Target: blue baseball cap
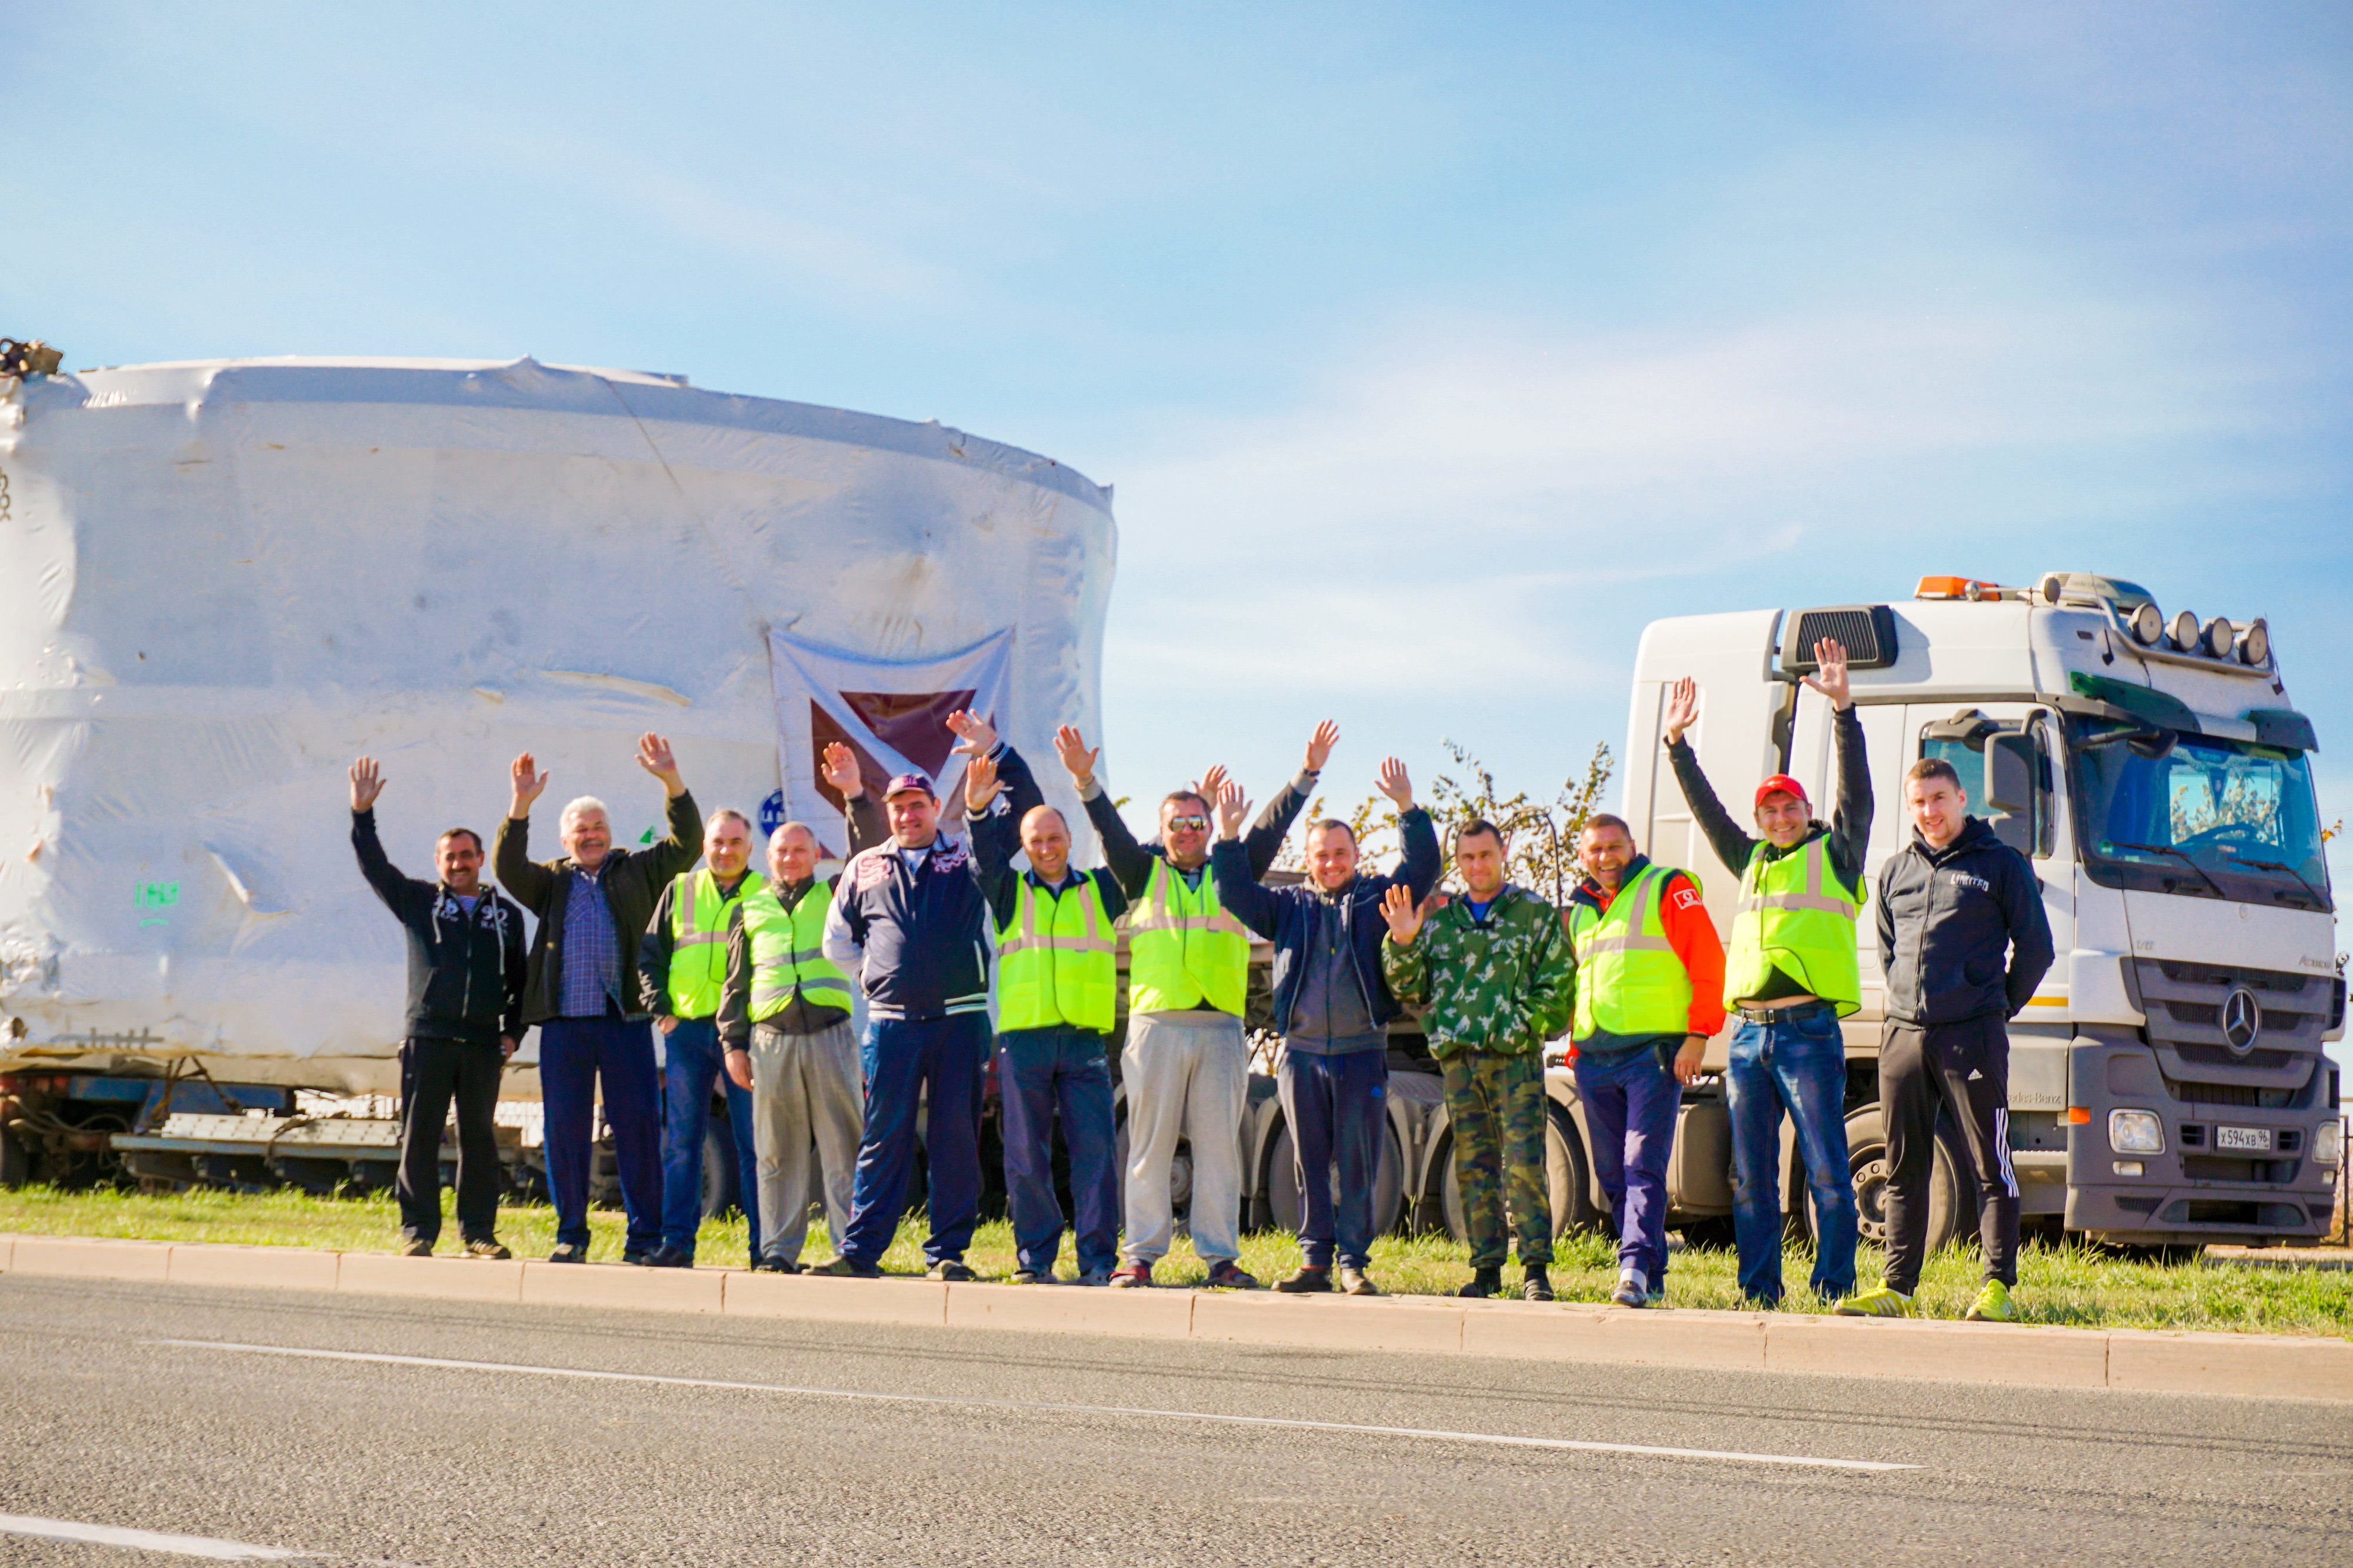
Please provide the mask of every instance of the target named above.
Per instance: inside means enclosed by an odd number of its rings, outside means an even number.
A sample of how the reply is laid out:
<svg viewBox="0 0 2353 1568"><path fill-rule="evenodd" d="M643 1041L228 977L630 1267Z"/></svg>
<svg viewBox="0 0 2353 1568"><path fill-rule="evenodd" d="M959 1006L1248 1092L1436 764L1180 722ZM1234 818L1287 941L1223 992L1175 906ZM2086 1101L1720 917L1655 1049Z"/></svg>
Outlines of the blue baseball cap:
<svg viewBox="0 0 2353 1568"><path fill-rule="evenodd" d="M893 777L884 792L883 798L887 800L902 793L919 792L936 799L936 792L930 779L921 773L910 773Z"/></svg>

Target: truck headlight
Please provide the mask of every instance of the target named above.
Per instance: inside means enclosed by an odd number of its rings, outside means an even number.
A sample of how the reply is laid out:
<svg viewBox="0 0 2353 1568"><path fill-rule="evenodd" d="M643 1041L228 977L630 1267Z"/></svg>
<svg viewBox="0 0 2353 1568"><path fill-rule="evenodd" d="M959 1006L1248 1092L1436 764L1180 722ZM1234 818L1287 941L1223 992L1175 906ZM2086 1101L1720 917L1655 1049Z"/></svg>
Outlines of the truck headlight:
<svg viewBox="0 0 2353 1568"><path fill-rule="evenodd" d="M2342 1121L2332 1120L2318 1124L2315 1130L2311 1143L2311 1156L2316 1163L2327 1165L2339 1164L2343 1154L2343 1126Z"/></svg>
<svg viewBox="0 0 2353 1568"><path fill-rule="evenodd" d="M2110 1112L2108 1124L2111 1147L2116 1153L2152 1155L2164 1153L2166 1146L2161 1123L2156 1113L2138 1110L2116 1110Z"/></svg>

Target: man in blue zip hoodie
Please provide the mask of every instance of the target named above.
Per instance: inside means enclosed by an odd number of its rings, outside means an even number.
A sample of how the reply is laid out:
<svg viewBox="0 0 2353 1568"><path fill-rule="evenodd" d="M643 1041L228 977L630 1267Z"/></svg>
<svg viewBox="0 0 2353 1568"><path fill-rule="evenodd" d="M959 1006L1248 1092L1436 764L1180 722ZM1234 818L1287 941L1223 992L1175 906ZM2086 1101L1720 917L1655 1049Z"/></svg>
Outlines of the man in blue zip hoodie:
<svg viewBox="0 0 2353 1568"><path fill-rule="evenodd" d="M501 1173L493 1115L502 1068L522 1035L522 993L526 967L522 910L480 879L484 847L474 830L459 827L443 832L436 846L438 883L407 878L392 865L381 844L372 809L385 784L375 759L362 756L350 768L353 844L364 876L403 926L408 942L408 994L402 1050L401 1155L396 1184L406 1256L430 1255L441 1226L439 1161L443 1128L455 1098L459 1135L457 1212L465 1253L501 1259L510 1255L494 1235Z"/></svg>
<svg viewBox="0 0 2353 1568"><path fill-rule="evenodd" d="M924 1247L930 1279L955 1281L975 1278L964 1259L977 1216L980 1184L978 1130L984 1072L994 1042L987 1011L992 934L988 904L967 843L940 837L937 791L924 774L907 773L892 780L883 795L892 839L851 857L838 879L822 944L825 957L858 978L869 1017L860 1048L866 1089L864 1128L853 1177L850 1221L835 1243L839 1256L817 1273L873 1278L903 1215L919 1108L923 1108L931 1232ZM1005 757L990 724L961 710L947 720L967 755ZM991 808L1020 816L1043 800L1034 782L1018 762Z"/></svg>
<svg viewBox="0 0 2353 1568"><path fill-rule="evenodd" d="M1222 784L1216 803L1221 835L1210 859L1224 909L1273 943L1273 1024L1286 1042L1278 1084L1303 1196L1303 1267L1275 1288L1293 1294L1330 1291L1335 1251L1342 1289L1353 1296L1380 1293L1366 1275L1372 1235L1372 1189L1381 1135L1388 1078L1385 1025L1400 1011L1385 979L1380 949L1389 929L1381 906L1388 888L1402 885L1417 904L1429 897L1442 867L1431 817L1415 805L1407 768L1394 756L1381 763L1377 786L1397 806L1403 857L1396 875L1359 876L1357 844L1349 825L1328 817L1310 825L1307 835L1308 884L1293 888L1267 889L1253 875L1240 836L1248 804L1239 784Z"/></svg>

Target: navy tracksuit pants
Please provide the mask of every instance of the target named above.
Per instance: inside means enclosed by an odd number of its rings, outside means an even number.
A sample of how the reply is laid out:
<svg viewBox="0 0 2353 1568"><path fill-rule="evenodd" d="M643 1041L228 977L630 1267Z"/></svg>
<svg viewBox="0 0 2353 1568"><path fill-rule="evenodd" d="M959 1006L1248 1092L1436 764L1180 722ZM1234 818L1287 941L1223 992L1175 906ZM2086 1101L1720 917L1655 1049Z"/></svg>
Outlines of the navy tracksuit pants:
<svg viewBox="0 0 2353 1568"><path fill-rule="evenodd" d="M1335 1262L1360 1269L1368 1266L1373 1230L1373 1189L1386 1122L1387 1050L1377 1048L1334 1056L1313 1055L1291 1048L1283 1054L1278 1082L1281 1103L1293 1138L1304 1211L1299 1237L1306 1267L1328 1268Z"/></svg>
<svg viewBox="0 0 2353 1568"><path fill-rule="evenodd" d="M998 1037L999 1088L1008 1203L1019 1267L1050 1277L1065 1221L1054 1187L1051 1159L1053 1129L1058 1112L1068 1158L1074 1217L1076 1264L1081 1274L1107 1273L1116 1266L1120 1213L1112 1082L1104 1035L1066 1025L1008 1032Z"/></svg>
<svg viewBox="0 0 2353 1568"><path fill-rule="evenodd" d="M987 1014L974 1013L924 1020L870 1019L860 1047L866 1085L864 1128L853 1177L852 1213L839 1249L843 1257L860 1266L876 1267L891 1244L904 1210L920 1110L929 1180L928 1210L932 1230L923 1249L929 1262L962 1261L976 1222L980 1185L978 1128L984 1073L993 1040Z"/></svg>

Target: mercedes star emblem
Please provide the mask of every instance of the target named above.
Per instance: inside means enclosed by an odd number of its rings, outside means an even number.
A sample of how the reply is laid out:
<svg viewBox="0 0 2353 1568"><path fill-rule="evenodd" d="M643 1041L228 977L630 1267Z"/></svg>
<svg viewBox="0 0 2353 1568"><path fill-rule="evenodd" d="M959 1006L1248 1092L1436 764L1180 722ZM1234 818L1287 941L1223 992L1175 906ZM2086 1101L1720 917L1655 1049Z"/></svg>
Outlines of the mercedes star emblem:
<svg viewBox="0 0 2353 1568"><path fill-rule="evenodd" d="M2243 1056L2251 1050L2262 1028L2262 1012L2256 997L2250 988L2241 986L2231 991L2225 998L2221 1013L2221 1026L2227 1044L2234 1053Z"/></svg>

